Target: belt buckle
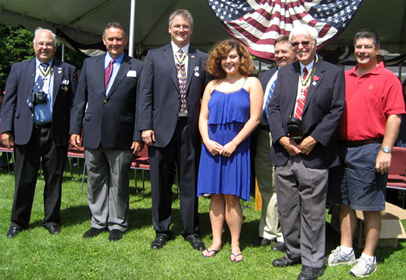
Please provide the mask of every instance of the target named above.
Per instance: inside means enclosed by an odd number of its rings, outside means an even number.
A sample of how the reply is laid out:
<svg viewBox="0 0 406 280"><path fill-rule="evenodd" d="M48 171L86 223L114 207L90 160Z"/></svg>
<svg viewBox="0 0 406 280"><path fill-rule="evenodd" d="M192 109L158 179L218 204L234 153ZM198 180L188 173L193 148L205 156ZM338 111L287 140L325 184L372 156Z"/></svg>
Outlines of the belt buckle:
<svg viewBox="0 0 406 280"><path fill-rule="evenodd" d="M184 117L188 117L188 113L187 110L183 110L185 111L181 111L178 113L178 117L180 118Z"/></svg>

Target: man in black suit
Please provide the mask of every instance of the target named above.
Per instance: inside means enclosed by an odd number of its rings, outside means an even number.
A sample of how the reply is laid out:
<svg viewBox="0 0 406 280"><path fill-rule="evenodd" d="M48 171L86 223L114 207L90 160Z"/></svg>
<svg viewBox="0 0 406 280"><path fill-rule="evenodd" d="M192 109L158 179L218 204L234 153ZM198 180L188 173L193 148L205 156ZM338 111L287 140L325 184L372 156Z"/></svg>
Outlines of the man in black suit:
<svg viewBox="0 0 406 280"><path fill-rule="evenodd" d="M325 253L325 216L328 169L339 164L335 135L345 106L345 88L344 73L342 69L329 63L323 61L316 55L317 31L313 28L306 25L299 25L292 30L289 39L297 57L297 61L279 70L276 86L269 107L270 130L272 135L271 162L276 166L275 178L280 220L286 248L285 257L273 260L274 267L283 267L302 262L302 271L297 279L316 279L324 273L323 266L323 260Z"/></svg>
<svg viewBox="0 0 406 280"><path fill-rule="evenodd" d="M278 241L272 246L272 250L279 251L285 251L285 247L282 232L279 221L277 198L274 185L274 177L273 166L270 161L270 152L272 141L268 123L269 119L268 105L274 90L277 78L278 70L282 67L287 65L295 61L295 54L291 47L288 36L280 36L275 41L275 61L278 67L265 71L258 76L264 91L264 97L263 112L260 123L253 136L253 147L255 147L255 172L260 193L262 197L262 211L259 226L259 236L253 245L256 247L269 245L272 240Z"/></svg>
<svg viewBox="0 0 406 280"><path fill-rule="evenodd" d="M61 188L64 168L66 163L69 138L69 118L72 102L77 85L77 75L75 67L54 58L56 50L56 38L54 33L48 29L36 28L33 44L36 58L31 60L13 64L7 81L1 116L1 128L3 144L10 148L10 142L14 142L15 164L15 190L11 218L11 226L6 236L13 237L28 227L31 213L37 177L41 159L45 182L44 195L44 201L45 217L41 224L52 234L58 234L60 230L60 218Z"/></svg>
<svg viewBox="0 0 406 280"><path fill-rule="evenodd" d="M178 171L179 194L180 198L180 210L184 228L182 234L185 239L191 243L194 249L204 250L205 246L198 235L199 229L196 190L198 163L200 151L200 135L198 129L198 120L200 108L200 101L205 87L209 80L205 70L206 54L190 46L190 39L193 29L193 17L187 10L176 10L169 18L169 34L171 34L171 43L161 48L149 50L140 80L140 90L138 98L138 128L142 133L142 139L149 147L151 171L152 199L152 214L153 226L156 232L156 237L150 246L154 249L162 248L172 236L170 228L172 220L171 208L172 198L172 188L175 166Z"/></svg>
<svg viewBox="0 0 406 280"><path fill-rule="evenodd" d="M142 69L142 62L128 56L124 52L128 39L123 27L119 23L113 22L106 26L102 38L107 50L107 54L85 59L71 117L70 140L73 146L78 147L81 142L81 133L83 124L83 145L85 149L85 158L88 177L88 203L92 214L91 228L83 234L84 238L95 237L107 228L110 232L109 241L119 241L128 228L129 210L129 174L133 155L142 149L143 145L138 131L135 126L136 112L136 90L140 73Z"/></svg>

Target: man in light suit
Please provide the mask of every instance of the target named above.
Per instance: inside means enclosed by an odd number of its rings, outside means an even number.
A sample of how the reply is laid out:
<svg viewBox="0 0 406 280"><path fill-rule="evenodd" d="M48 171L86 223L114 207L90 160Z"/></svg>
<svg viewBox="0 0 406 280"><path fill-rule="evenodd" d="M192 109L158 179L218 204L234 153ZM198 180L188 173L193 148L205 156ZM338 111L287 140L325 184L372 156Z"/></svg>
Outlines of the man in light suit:
<svg viewBox="0 0 406 280"><path fill-rule="evenodd" d="M31 60L13 64L8 78L2 108L1 121L2 140L5 146L10 147L10 142L14 142L15 164L15 190L11 218L11 226L6 236L13 237L28 227L41 159L45 182L44 195L44 203L45 215L42 225L52 234L58 234L60 230L60 219L61 189L64 169L67 157L67 151L69 139L69 118L72 102L77 85L77 75L75 67L54 58L56 50L56 38L54 33L48 29L36 28L33 44L36 58Z"/></svg>
<svg viewBox="0 0 406 280"><path fill-rule="evenodd" d="M205 87L209 80L205 70L206 54L190 46L190 39L193 29L193 17L187 10L176 10L169 18L169 34L171 34L171 43L161 48L149 50L140 80L140 90L138 98L138 128L142 133L142 139L149 147L151 171L152 199L152 212L153 226L156 233L156 238L151 244L151 248L156 249L162 248L172 236L170 228L172 217L171 211L172 195L171 191L174 177L175 163L178 171L179 194L180 198L180 210L184 228L182 234L185 239L190 242L194 249L204 250L205 246L198 235L199 229L196 191L198 164L200 149L200 135L198 129L198 122L200 107L200 101ZM179 85L183 86L183 95Z"/></svg>
<svg viewBox="0 0 406 280"><path fill-rule="evenodd" d="M259 238L253 243L254 247L262 246L266 246L270 244L272 240L278 241L271 248L275 251L285 251L285 245L283 241L283 237L281 228L279 224L279 220L277 200L274 184L273 166L270 161L270 151L272 142L272 138L269 129L269 113L267 108L276 83L278 70L282 67L287 65L295 61L295 54L291 47L288 36L280 36L275 41L275 61L278 67L264 72L259 75L259 79L264 90L264 97L263 112L260 123L253 136L253 147L255 147L255 171L259 190L262 197L262 211L259 226Z"/></svg>
<svg viewBox="0 0 406 280"><path fill-rule="evenodd" d="M135 125L136 113L136 90L140 73L142 69L142 62L128 56L124 52L128 39L123 27L119 23L113 22L106 26L102 38L107 50L107 54L86 59L84 63L71 117L70 140L73 146L78 147L81 142L81 132L83 123L83 145L85 149L85 158L88 177L88 204L92 214L91 227L83 236L84 238L95 237L107 228L110 232L109 241L119 241L128 228L129 204L129 174L133 155L142 149L143 145Z"/></svg>
<svg viewBox="0 0 406 280"><path fill-rule="evenodd" d="M276 166L275 178L280 220L286 248L285 257L273 260L274 267L284 267L302 262L302 270L297 279L316 279L324 274L323 265L323 260L325 253L325 216L328 169L339 164L335 135L345 106L345 88L344 73L342 69L329 63L323 61L316 55L317 31L313 28L306 25L302 25L294 28L291 32L289 40L296 54L298 61L280 69L274 93L270 102L269 108L270 130L272 135L271 162Z"/></svg>

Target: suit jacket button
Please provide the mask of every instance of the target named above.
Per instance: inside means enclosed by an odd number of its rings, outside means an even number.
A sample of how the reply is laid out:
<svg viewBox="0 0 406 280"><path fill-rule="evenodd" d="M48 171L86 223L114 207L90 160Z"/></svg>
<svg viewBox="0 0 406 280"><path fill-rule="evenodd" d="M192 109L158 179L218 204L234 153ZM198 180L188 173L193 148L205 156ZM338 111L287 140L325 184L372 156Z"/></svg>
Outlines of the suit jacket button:
<svg viewBox="0 0 406 280"><path fill-rule="evenodd" d="M104 103L107 103L107 100L104 100Z"/></svg>

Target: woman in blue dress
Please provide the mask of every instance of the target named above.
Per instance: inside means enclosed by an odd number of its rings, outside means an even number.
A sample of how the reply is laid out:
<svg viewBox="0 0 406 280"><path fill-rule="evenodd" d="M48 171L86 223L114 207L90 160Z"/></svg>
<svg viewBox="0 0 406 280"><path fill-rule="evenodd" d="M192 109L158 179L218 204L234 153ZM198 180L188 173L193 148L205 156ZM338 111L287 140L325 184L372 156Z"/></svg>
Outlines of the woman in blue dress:
<svg viewBox="0 0 406 280"><path fill-rule="evenodd" d="M250 196L250 135L259 123L263 99L262 88L258 79L250 76L254 69L250 55L246 48L237 41L231 39L220 42L214 46L208 59L206 70L217 78L209 83L204 92L199 121L199 128L202 138L203 144L200 162L198 180L198 196L206 193L211 194L211 200L209 212L213 236L212 245L202 252L202 257L212 257L219 251L222 245L222 233L224 221L228 224L231 236L231 251L230 260L237 263L243 259L239 244L240 235L242 224L242 210L240 199L249 200Z"/></svg>

